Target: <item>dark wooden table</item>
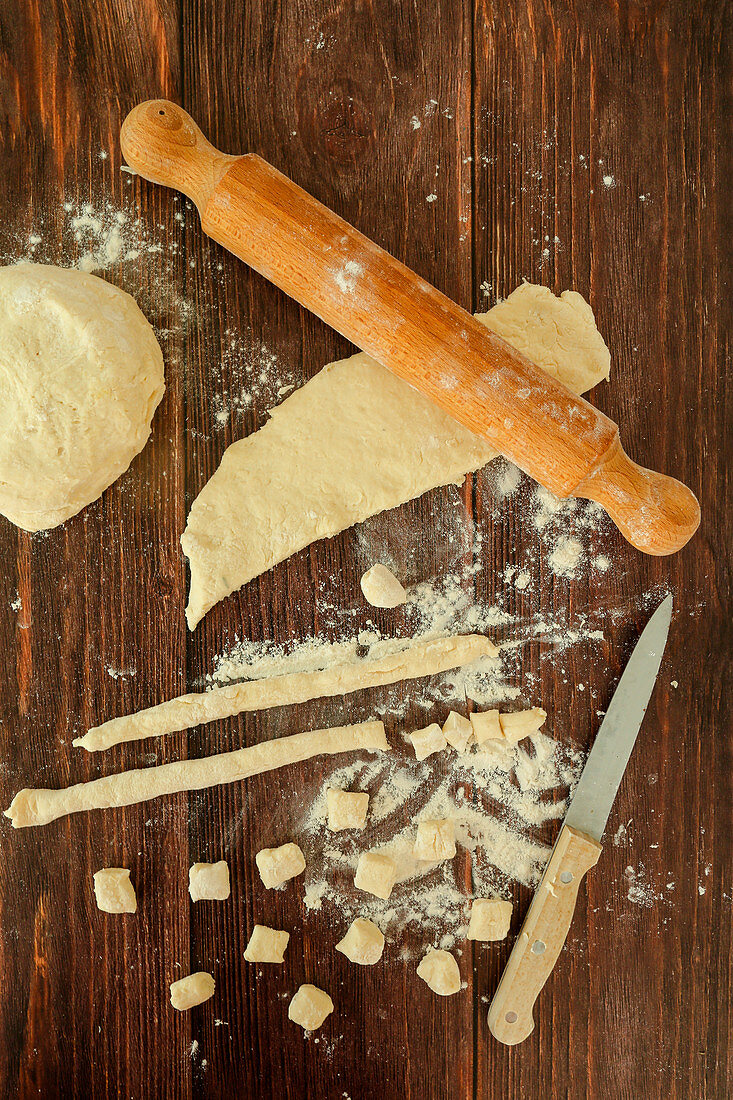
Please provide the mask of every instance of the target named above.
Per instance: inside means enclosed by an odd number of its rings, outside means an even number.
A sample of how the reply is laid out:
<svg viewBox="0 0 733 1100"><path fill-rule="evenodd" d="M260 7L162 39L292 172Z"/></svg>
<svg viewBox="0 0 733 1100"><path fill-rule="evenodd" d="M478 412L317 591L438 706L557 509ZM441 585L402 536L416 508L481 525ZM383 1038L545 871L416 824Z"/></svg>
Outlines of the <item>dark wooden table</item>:
<svg viewBox="0 0 733 1100"><path fill-rule="evenodd" d="M556 733L587 746L649 608L637 595L672 588L677 610L658 686L609 826L632 821L624 841L608 845L579 905L568 945L541 1000L534 1035L517 1050L503 1049L487 1032L486 1007L512 943L463 951L464 995L435 999L397 957L373 971L357 971L333 951L334 913L304 913L300 890L268 898L270 922L295 931L286 967L258 980L241 955L263 897L252 854L287 826L294 793L323 779L329 767L316 764L277 777L16 833L5 823L0 848L0 1092L3 1097L451 1098L721 1098L730 1095L730 622L729 401L726 322L730 322L731 8L725 3L538 0L343 3L254 0L6 0L0 12L0 239L5 263L28 254L29 234L42 236L32 258L69 264L67 203L124 204L174 250L147 254L103 273L132 292L163 335L168 387L150 442L127 475L84 513L42 538L0 522L0 725L2 806L22 785L60 785L151 758L134 745L99 763L71 749L71 737L93 723L200 685L216 654L234 637L296 639L320 628L323 597L360 607L355 532L302 552L215 609L191 637L184 623L187 576L179 542L189 504L216 468L226 444L264 423L269 394L212 431L213 394L231 385L227 329L273 350L298 384L348 348L336 335L202 236L196 217L170 194L120 174L119 125L134 102L162 94L183 103L224 150L258 152L470 310L484 307L526 278L588 296L613 355L613 377L592 398L617 422L632 456L689 482L702 499L703 525L693 543L673 559L646 559L627 548L607 525L598 537L616 564L602 579L546 582L507 605L522 616L553 608L626 607L625 616L607 619L601 660L581 645L563 655L563 674L529 645L518 676L536 671L540 685L526 696L551 712ZM477 592L490 599L506 561L540 545L523 509L528 486L493 520L485 471L460 491L461 511L485 532ZM155 755L161 763L349 717L350 707L340 702L219 724L167 739ZM440 547L430 532L455 514L456 491L444 489L367 526L416 577L440 574ZM338 1009L314 1044L286 1020L286 994L313 977L334 993ZM95 910L92 871L109 864L131 867L141 903L136 920L108 918ZM220 857L224 836L235 888L230 903L189 905L186 871L193 860ZM217 1000L185 1016L170 1010L167 984L190 968L216 971ZM625 867L641 865L658 898L649 908L630 903ZM530 899L518 886L513 934Z"/></svg>

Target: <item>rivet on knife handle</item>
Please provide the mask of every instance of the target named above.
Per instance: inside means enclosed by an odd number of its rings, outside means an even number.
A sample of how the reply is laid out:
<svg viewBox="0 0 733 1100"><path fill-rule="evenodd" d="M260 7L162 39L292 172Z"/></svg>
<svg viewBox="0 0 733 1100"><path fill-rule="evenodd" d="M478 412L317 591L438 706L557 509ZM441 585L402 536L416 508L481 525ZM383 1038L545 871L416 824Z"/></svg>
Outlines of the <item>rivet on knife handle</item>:
<svg viewBox="0 0 733 1100"><path fill-rule="evenodd" d="M574 912L581 881L589 869L596 864L602 850L598 843L567 826L563 826L489 1009L488 1020L490 1031L502 1044L513 1045L522 1042L534 1029L533 1008L538 995L550 975L567 937Z"/></svg>
<svg viewBox="0 0 733 1100"><path fill-rule="evenodd" d="M140 103L125 119L121 134L121 148L129 164L146 179L184 191L197 204L205 232L404 380L415 387L559 497L583 496L600 502L629 541L640 550L657 555L675 552L686 543L699 525L699 504L689 489L673 478L638 467L623 451L615 424L485 327L464 310L256 155L228 156L213 148L187 113L167 100Z"/></svg>

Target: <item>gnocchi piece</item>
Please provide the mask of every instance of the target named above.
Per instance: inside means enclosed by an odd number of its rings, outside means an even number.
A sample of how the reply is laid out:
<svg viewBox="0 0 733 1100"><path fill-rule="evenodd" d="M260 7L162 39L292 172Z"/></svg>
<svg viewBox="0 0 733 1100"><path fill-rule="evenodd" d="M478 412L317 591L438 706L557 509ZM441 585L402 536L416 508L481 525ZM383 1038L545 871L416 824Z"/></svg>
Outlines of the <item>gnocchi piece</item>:
<svg viewBox="0 0 733 1100"><path fill-rule="evenodd" d="M273 929L256 923L254 926L244 953L245 960L254 963L267 963L282 964L284 960L284 953L288 945L290 934L286 931Z"/></svg>
<svg viewBox="0 0 733 1100"><path fill-rule="evenodd" d="M177 1011L185 1011L205 1002L213 996L215 988L213 976L206 972L196 972L170 984L170 1003Z"/></svg>
<svg viewBox="0 0 733 1100"><path fill-rule="evenodd" d="M381 608L393 608L406 602L406 592L403 586L389 569L382 564L376 564L364 573L360 582L362 591L367 601L373 606Z"/></svg>
<svg viewBox="0 0 733 1100"><path fill-rule="evenodd" d="M465 752L472 738L473 728L469 719L459 714L455 711L451 711L443 726L443 732L448 743L459 752Z"/></svg>
<svg viewBox="0 0 733 1100"><path fill-rule="evenodd" d="M539 730L546 720L547 714L543 709L536 707L528 710L500 715L500 723L504 737L508 743L516 743L530 734Z"/></svg>
<svg viewBox="0 0 733 1100"><path fill-rule="evenodd" d="M359 858L354 883L357 888L386 900L390 895L396 879L396 863L389 857L372 851L362 852Z"/></svg>
<svg viewBox="0 0 733 1100"><path fill-rule="evenodd" d="M469 927L467 935L468 939L483 941L497 941L505 939L509 930L512 913L512 903L498 898L487 899L477 898L472 902Z"/></svg>
<svg viewBox="0 0 733 1100"><path fill-rule="evenodd" d="M415 731L409 735L417 760L423 760L432 754L446 748L447 740L440 726L435 722L426 727Z"/></svg>
<svg viewBox="0 0 733 1100"><path fill-rule="evenodd" d="M336 945L336 949L345 955L351 962L361 965L374 965L382 956L385 940L384 936L376 924L366 918L356 918L351 924L345 935Z"/></svg>
<svg viewBox="0 0 733 1100"><path fill-rule="evenodd" d="M321 1026L327 1017L334 1009L333 1001L327 993L311 984L302 984L290 1002L288 1013L289 1019L302 1027L306 1031L315 1031Z"/></svg>
<svg viewBox="0 0 733 1100"><path fill-rule="evenodd" d="M417 973L426 983L433 992L442 996L448 996L454 994L460 990L461 984L460 974L457 962L453 955L444 950L430 949L421 961L417 968Z"/></svg>
<svg viewBox="0 0 733 1100"><path fill-rule="evenodd" d="M299 846L294 843L287 843L277 848L263 849L257 853L255 859L263 883L267 889L277 888L285 882L305 871L306 864L303 854Z"/></svg>
<svg viewBox="0 0 733 1100"><path fill-rule="evenodd" d="M456 854L455 831L454 821L449 819L423 821L418 823L416 840L412 851L416 859L427 861L440 861L452 858Z"/></svg>
<svg viewBox="0 0 733 1100"><path fill-rule="evenodd" d="M365 825L369 801L369 794L361 792L350 792L333 788L327 788L328 827L333 831L339 831L353 829L363 829Z"/></svg>
<svg viewBox="0 0 733 1100"><path fill-rule="evenodd" d="M504 740L504 735L500 720L500 715L497 708L483 712L471 713L470 720L475 740L479 745L488 740Z"/></svg>
<svg viewBox="0 0 733 1100"><path fill-rule="evenodd" d="M130 870L125 868L104 868L94 874L94 890L98 909L108 913L136 913L137 905L135 890L130 880Z"/></svg>
<svg viewBox="0 0 733 1100"><path fill-rule="evenodd" d="M207 900L226 900L230 895L230 877L228 865L224 859L215 863L194 863L189 870L189 893L192 901Z"/></svg>

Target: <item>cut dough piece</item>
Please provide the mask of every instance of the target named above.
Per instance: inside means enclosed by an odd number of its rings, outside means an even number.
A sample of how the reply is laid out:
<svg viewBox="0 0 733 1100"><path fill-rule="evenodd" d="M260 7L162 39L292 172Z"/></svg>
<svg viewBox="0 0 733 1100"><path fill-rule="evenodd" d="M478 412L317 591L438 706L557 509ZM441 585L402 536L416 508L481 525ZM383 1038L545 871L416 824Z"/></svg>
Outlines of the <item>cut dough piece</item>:
<svg viewBox="0 0 733 1100"><path fill-rule="evenodd" d="M227 900L230 895L230 877L228 865L224 859L216 863L196 863L189 869L189 891L192 901L209 900Z"/></svg>
<svg viewBox="0 0 733 1100"><path fill-rule="evenodd" d="M403 586L389 569L382 564L376 564L364 573L360 582L362 591L368 602L373 606L386 609L393 608L405 603L406 599L406 592Z"/></svg>
<svg viewBox="0 0 733 1100"><path fill-rule="evenodd" d="M315 540L331 536L383 510L393 508L439 485L460 484L466 474L483 466L497 455L486 441L469 431L427 398L363 353L329 365L272 411L271 419L262 429L228 447L216 472L194 502L180 543L190 563L191 585L186 617L191 630L217 602ZM579 294L567 291L558 299L546 288L524 284L489 312L477 318L552 376L581 393L609 375L610 355L595 325L592 310Z"/></svg>
<svg viewBox="0 0 733 1100"><path fill-rule="evenodd" d="M500 715L500 722L503 735L506 741L510 743L516 743L541 728L548 716L543 709L535 707L529 710Z"/></svg>
<svg viewBox="0 0 733 1100"><path fill-rule="evenodd" d="M250 938L244 953L245 960L254 963L263 963L282 964L284 960L284 953L288 945L290 934L286 931L272 929L266 926L256 924L253 928Z"/></svg>
<svg viewBox="0 0 733 1100"><path fill-rule="evenodd" d="M455 833L455 826L453 820L449 819L423 821L418 823L416 840L414 845L413 854L416 859L424 861L441 861L455 857L456 852Z"/></svg>
<svg viewBox="0 0 733 1100"><path fill-rule="evenodd" d="M304 702L315 698L336 696L369 687L392 684L404 680L435 674L470 663L483 656L495 656L500 651L481 635L459 635L430 641L411 642L399 650L378 657L340 663L318 672L295 673L236 684L197 694L187 694L131 715L114 719L90 729L85 736L74 740L73 744L91 751L106 749L117 743L165 735L239 713ZM378 642L374 648L381 654L383 650Z"/></svg>
<svg viewBox="0 0 733 1100"><path fill-rule="evenodd" d="M300 874L305 870L306 862L301 849L297 844L291 842L274 849L263 849L256 854L255 859L262 881L266 888L271 889L277 888L287 881Z"/></svg>
<svg viewBox="0 0 733 1100"><path fill-rule="evenodd" d="M426 983L433 992L442 996L447 996L457 993L461 987L460 973L456 959L448 952L444 950L430 949L421 961L417 968L417 973Z"/></svg>
<svg viewBox="0 0 733 1100"><path fill-rule="evenodd" d="M214 978L208 972L196 972L175 982L170 985L170 1003L177 1011L185 1011L205 1002L213 996L215 988Z"/></svg>
<svg viewBox="0 0 733 1100"><path fill-rule="evenodd" d="M466 938L481 941L497 941L505 939L508 933L511 921L512 911L512 903L498 898L490 899L475 899L472 903L469 928Z"/></svg>
<svg viewBox="0 0 733 1100"><path fill-rule="evenodd" d="M444 750L447 746L447 740L441 728L436 722L424 728L416 731L409 735L414 748L416 759L423 760L435 752Z"/></svg>
<svg viewBox="0 0 733 1100"><path fill-rule="evenodd" d="M373 965L381 959L384 947L385 939L380 929L370 920L363 918L356 918L351 924L345 935L336 945L336 950L344 954L351 962L361 965Z"/></svg>
<svg viewBox="0 0 733 1100"><path fill-rule="evenodd" d="M319 1029L329 1014L333 1012L334 1006L333 1002L329 995L322 990L310 984L302 984L290 1002L288 1013L289 1019L302 1027L306 1031L314 1031Z"/></svg>
<svg viewBox="0 0 733 1100"><path fill-rule="evenodd" d="M360 889L384 900L389 898L397 876L397 870L395 862L389 857L375 852L369 851L361 854L358 863L354 881L354 885Z"/></svg>
<svg viewBox="0 0 733 1100"><path fill-rule="evenodd" d="M152 328L131 296L102 279L76 270L38 264L25 263L0 268L0 346L3 358L0 373L0 513L29 532L55 527L93 501L127 469L149 438L152 416L164 393L164 359Z"/></svg>
<svg viewBox="0 0 733 1100"><path fill-rule="evenodd" d="M333 831L338 831L356 829L360 830L365 827L369 801L369 794L362 792L349 792L338 789L327 788L328 827Z"/></svg>
<svg viewBox="0 0 733 1100"><path fill-rule="evenodd" d="M448 743L458 752L465 752L473 737L473 727L469 719L459 714L455 711L451 711L443 726L443 733Z"/></svg>
<svg viewBox="0 0 733 1100"><path fill-rule="evenodd" d="M504 740L504 733L502 729L498 708L471 714L470 719L475 741L479 744L483 744L486 740Z"/></svg>
<svg viewBox="0 0 733 1100"><path fill-rule="evenodd" d="M302 733L269 741L242 749L199 759L176 762L145 769L130 770L62 789L24 789L17 794L4 814L16 828L46 824L60 817L77 812L136 804L164 795L191 790L198 790L236 781L321 755L363 750L374 751L389 751L383 723L379 721Z"/></svg>
<svg viewBox="0 0 733 1100"><path fill-rule="evenodd" d="M135 890L130 880L130 870L123 868L106 868L94 873L94 889L98 908L102 911L115 914L124 913L136 913L137 905Z"/></svg>

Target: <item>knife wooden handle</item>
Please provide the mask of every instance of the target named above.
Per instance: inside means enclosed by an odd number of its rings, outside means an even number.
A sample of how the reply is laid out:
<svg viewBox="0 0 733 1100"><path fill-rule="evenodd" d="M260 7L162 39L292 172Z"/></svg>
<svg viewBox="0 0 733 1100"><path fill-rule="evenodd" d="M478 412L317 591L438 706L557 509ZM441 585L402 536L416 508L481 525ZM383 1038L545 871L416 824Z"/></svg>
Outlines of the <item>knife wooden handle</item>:
<svg viewBox="0 0 733 1100"><path fill-rule="evenodd" d="M205 232L405 381L415 387L559 497L584 496L601 503L627 539L640 550L656 555L674 552L686 543L699 525L700 508L691 490L672 478L636 466L621 449L616 425L590 404L553 379L464 310L256 155L228 156L213 147L185 111L166 100L154 100L135 106L123 123L120 146L129 164L148 180L183 191L197 204Z"/></svg>
<svg viewBox="0 0 733 1100"><path fill-rule="evenodd" d="M566 939L575 909L580 884L587 871L596 864L602 849L597 842L565 825L561 830L547 866L536 892L489 1009L488 1018L489 1027L495 1038L507 1045L515 1045L528 1037L534 1028L533 1008L538 995L550 975Z"/></svg>

